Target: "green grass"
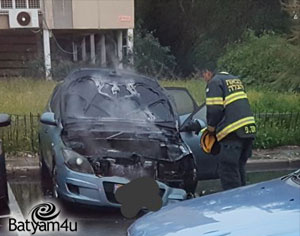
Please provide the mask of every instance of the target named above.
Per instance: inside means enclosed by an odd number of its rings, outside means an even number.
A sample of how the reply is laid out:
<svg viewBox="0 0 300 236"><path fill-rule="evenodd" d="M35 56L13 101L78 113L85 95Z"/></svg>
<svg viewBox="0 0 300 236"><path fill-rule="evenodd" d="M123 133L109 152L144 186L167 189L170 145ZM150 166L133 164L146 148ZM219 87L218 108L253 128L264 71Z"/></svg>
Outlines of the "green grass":
<svg viewBox="0 0 300 236"><path fill-rule="evenodd" d="M264 88L260 88L248 87L247 92L248 98L253 110L262 112L273 111L277 112L296 111L300 111L300 93L290 92L280 92L269 90ZM204 81L200 79L192 79L194 80L176 81L178 80L171 81L169 80L161 81L162 86L169 87L182 87L187 88L195 99L199 106L201 104L205 101L205 87L206 85Z"/></svg>
<svg viewBox="0 0 300 236"><path fill-rule="evenodd" d="M30 112L34 114L40 113L43 111L51 93L56 83L54 82L42 80L37 80L21 78L10 78L5 79L0 79L0 113L19 114L29 114Z"/></svg>
<svg viewBox="0 0 300 236"><path fill-rule="evenodd" d="M265 89L248 88L248 96L251 104L254 111L259 112L270 112L271 117L258 118L257 123L259 127L255 145L258 148L269 148L284 145L296 145L300 143L300 139L299 114L294 114L294 116L273 116L273 112L277 113L286 112L300 112L300 94L287 92L280 93ZM27 79L4 79L0 80L0 113L5 113L23 115L42 113L56 83L50 81ZM20 116L18 121L16 116L12 116L13 121L11 126L0 130L0 138L4 133L7 138L4 137L6 150L13 151L21 150L36 151L37 147L37 134L38 118L34 117L31 122L28 115L25 120L24 116ZM205 84L203 80L197 79L191 80L164 80L160 81L161 85L165 87L183 87L188 89L199 105L203 103L205 99Z"/></svg>
<svg viewBox="0 0 300 236"><path fill-rule="evenodd" d="M4 79L0 80L0 112L12 114L27 114L31 113L36 114L42 112L56 84L56 82L40 80L27 79L23 78L21 79ZM280 93L265 89L249 88L247 94L253 110L262 112L271 111L281 112L290 111L300 111L300 93L284 92ZM188 89L199 105L205 101L205 82L200 79L193 79L191 80L164 80L160 81L161 85L165 87L183 87Z"/></svg>

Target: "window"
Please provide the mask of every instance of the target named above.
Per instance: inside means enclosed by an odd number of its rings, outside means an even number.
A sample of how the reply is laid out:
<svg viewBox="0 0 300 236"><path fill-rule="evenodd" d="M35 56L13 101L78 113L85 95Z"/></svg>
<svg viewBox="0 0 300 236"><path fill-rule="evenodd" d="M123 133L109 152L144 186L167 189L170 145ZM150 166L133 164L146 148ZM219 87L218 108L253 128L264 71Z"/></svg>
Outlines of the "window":
<svg viewBox="0 0 300 236"><path fill-rule="evenodd" d="M167 89L167 93L172 97L173 101L175 104L177 111L177 112L180 116L182 115L186 115L191 113L195 111L196 106L195 102L187 90L182 88L165 88Z"/></svg>
<svg viewBox="0 0 300 236"><path fill-rule="evenodd" d="M0 0L1 2L1 9L9 9L13 8L13 5L12 0Z"/></svg>
<svg viewBox="0 0 300 236"><path fill-rule="evenodd" d="M15 0L15 7L18 8L22 8L20 9L27 8L26 0Z"/></svg>
<svg viewBox="0 0 300 236"><path fill-rule="evenodd" d="M29 8L34 9L39 9L40 7L40 0L28 0Z"/></svg>
<svg viewBox="0 0 300 236"><path fill-rule="evenodd" d="M21 9L40 9L41 3L40 5L40 0L0 0L0 9L14 9L12 8Z"/></svg>

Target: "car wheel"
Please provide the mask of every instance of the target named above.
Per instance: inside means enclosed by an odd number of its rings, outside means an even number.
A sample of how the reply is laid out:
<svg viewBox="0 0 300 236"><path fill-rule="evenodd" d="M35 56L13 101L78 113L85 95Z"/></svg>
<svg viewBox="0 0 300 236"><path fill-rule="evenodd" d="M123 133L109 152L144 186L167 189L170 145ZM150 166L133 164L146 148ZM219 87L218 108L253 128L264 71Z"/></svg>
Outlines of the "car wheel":
<svg viewBox="0 0 300 236"><path fill-rule="evenodd" d="M41 176L41 182L43 195L46 197L54 198L58 198L57 188L56 177L56 169L55 164L52 172L53 173L51 173L46 165L44 160L41 158L40 168Z"/></svg>
<svg viewBox="0 0 300 236"><path fill-rule="evenodd" d="M52 179L51 177L52 181L51 180L52 184L51 189L52 191L52 197L56 199L60 198L59 197L57 189L58 187L56 179L57 171L55 164L53 170L52 175Z"/></svg>

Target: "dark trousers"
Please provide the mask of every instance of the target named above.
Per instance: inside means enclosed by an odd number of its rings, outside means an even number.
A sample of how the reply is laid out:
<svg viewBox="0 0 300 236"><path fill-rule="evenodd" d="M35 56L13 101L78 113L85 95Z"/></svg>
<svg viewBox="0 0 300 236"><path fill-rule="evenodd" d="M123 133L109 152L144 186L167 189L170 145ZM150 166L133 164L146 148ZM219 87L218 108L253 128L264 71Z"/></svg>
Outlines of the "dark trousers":
<svg viewBox="0 0 300 236"><path fill-rule="evenodd" d="M220 151L219 175L223 189L226 190L246 185L246 175L245 166L248 159L252 154L252 149L253 139L243 139L236 137L234 138L226 138L220 141L221 150Z"/></svg>

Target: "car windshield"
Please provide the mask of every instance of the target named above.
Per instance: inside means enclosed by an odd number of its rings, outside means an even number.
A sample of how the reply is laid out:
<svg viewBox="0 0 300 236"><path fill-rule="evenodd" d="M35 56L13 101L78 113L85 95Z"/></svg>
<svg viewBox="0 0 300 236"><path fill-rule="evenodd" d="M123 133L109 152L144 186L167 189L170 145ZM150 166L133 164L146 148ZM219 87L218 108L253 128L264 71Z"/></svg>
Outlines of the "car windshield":
<svg viewBox="0 0 300 236"><path fill-rule="evenodd" d="M152 87L146 83L138 82L131 80L120 78L118 80L114 79L106 79L89 76L87 76L76 80L70 84L63 96L62 114L65 120L79 119L96 120L125 120L132 120L152 122L170 122L174 121L174 116L169 101L165 95L158 89Z"/></svg>

